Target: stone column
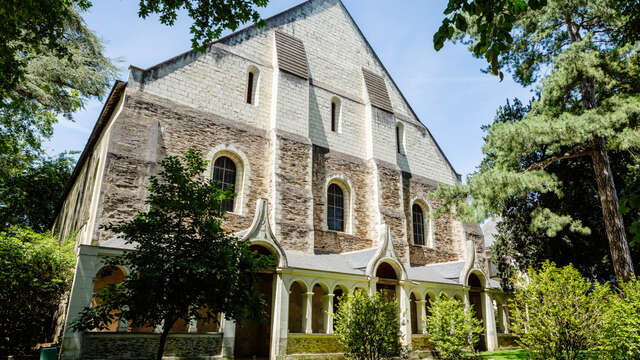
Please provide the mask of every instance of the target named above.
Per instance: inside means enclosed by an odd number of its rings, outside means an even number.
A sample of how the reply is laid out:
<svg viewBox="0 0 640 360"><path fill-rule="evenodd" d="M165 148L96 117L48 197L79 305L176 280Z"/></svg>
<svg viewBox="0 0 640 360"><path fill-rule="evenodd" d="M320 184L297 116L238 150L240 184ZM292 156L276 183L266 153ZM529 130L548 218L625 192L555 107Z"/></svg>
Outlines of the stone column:
<svg viewBox="0 0 640 360"><path fill-rule="evenodd" d="M127 332L128 330L128 322L125 317L121 317L119 320L117 330L117 332ZM124 311L128 310L128 306L124 304L123 309Z"/></svg>
<svg viewBox="0 0 640 360"><path fill-rule="evenodd" d="M370 296L374 296L376 292L378 278L376 277L372 277L369 282L369 294Z"/></svg>
<svg viewBox="0 0 640 360"><path fill-rule="evenodd" d="M223 330L222 358L233 358L234 354L235 329L236 327L235 321L230 319L224 319L224 314L221 314Z"/></svg>
<svg viewBox="0 0 640 360"><path fill-rule="evenodd" d="M193 318L191 318L188 324L187 332L190 333L196 333L198 332L197 325L197 320Z"/></svg>
<svg viewBox="0 0 640 360"><path fill-rule="evenodd" d="M400 281L397 286L399 294L400 314L400 321L401 343L404 345L411 345L411 338L412 330L411 332L410 309L410 297L405 286L404 281Z"/></svg>
<svg viewBox="0 0 640 360"><path fill-rule="evenodd" d="M492 299L486 291L482 293L482 302L484 306L484 317L486 329L486 342L488 351L494 351L498 348L497 335L494 310L493 305Z"/></svg>
<svg viewBox="0 0 640 360"><path fill-rule="evenodd" d="M328 334L333 334L333 314L334 294L332 293L324 296L324 305L327 310L326 309L325 315L325 319L324 323L326 327L326 331L324 331Z"/></svg>
<svg viewBox="0 0 640 360"><path fill-rule="evenodd" d="M510 332L509 328L508 313L508 307L505 303L501 306L502 310L502 318L501 318L503 326L503 330L505 334L509 334Z"/></svg>
<svg viewBox="0 0 640 360"><path fill-rule="evenodd" d="M425 334L426 332L425 326L426 314L426 310L425 308L426 304L426 300L417 300L416 303L416 309L417 315L416 313L417 323L417 333L421 334Z"/></svg>
<svg viewBox="0 0 640 360"><path fill-rule="evenodd" d="M304 313L303 327L306 334L312 334L312 302L313 292L306 292L304 295L303 311Z"/></svg>
<svg viewBox="0 0 640 360"><path fill-rule="evenodd" d="M164 319L161 323L155 326L153 332L157 334L161 334L163 332L164 324Z"/></svg>
<svg viewBox="0 0 640 360"><path fill-rule="evenodd" d="M289 292L285 285L282 274L279 271L276 275L273 309L272 330L271 355L271 359L276 359L285 356L286 352L288 333L288 323L289 301Z"/></svg>

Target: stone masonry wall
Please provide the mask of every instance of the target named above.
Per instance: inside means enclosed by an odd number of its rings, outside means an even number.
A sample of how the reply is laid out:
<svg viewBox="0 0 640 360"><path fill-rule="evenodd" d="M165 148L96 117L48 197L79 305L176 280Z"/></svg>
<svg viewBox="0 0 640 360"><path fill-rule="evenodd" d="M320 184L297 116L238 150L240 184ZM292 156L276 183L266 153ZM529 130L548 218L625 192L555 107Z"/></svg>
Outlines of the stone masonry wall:
<svg viewBox="0 0 640 360"><path fill-rule="evenodd" d="M159 342L160 334L102 333L85 333L83 336L82 359L91 360L129 359L133 360L154 359ZM211 334L169 334L166 345L164 356L169 358L178 359L209 358L221 354L222 346L222 333L215 333Z"/></svg>
<svg viewBox="0 0 640 360"><path fill-rule="evenodd" d="M382 216L382 222L389 225L393 244L396 254L401 261L406 264L409 260L408 247L406 232L405 217L402 198L402 190L401 181L402 175L399 169L395 168L390 164L380 161L376 161L378 177L379 205L380 212Z"/></svg>
<svg viewBox="0 0 640 360"><path fill-rule="evenodd" d="M376 225L375 220L371 215L374 208L371 185L372 169L361 159L341 153L331 152L325 147L313 146L313 190L314 212L314 248L317 253L336 253L366 249L373 246L374 231ZM348 184L350 193L351 210L348 215L351 222L351 230L346 232L328 231L327 226L327 209L326 188L327 182L332 179L336 179L341 182Z"/></svg>
<svg viewBox="0 0 640 360"><path fill-rule="evenodd" d="M455 235L452 225L453 220L452 215L446 214L439 217L432 217L430 222L433 239L433 249L426 245L414 245L413 240L413 229L412 206L415 201L422 201L430 206L431 211L437 210L440 204L440 200L429 197L430 192L436 189L438 184L432 180L418 176L412 175L407 173L403 173L403 197L406 222L406 230L410 253L410 263L413 265L424 265L428 264L462 260L462 255L459 251L463 239ZM428 234L425 233L425 242L428 241ZM430 213L424 213L425 217L430 216Z"/></svg>
<svg viewBox="0 0 640 360"><path fill-rule="evenodd" d="M98 225L110 222L119 222L130 218L139 210L143 208L149 176L157 173L157 162L167 155L181 155L191 148L199 150L206 156L213 156L212 151L229 147L242 154L247 162L244 166L245 175L243 199L238 199L243 205L239 212L227 215L226 227L232 231L239 231L248 228L253 217L257 198L267 196L265 163L268 141L263 130L233 122L211 113L202 112L190 107L177 104L165 99L135 91L128 90L125 106L113 126L98 215ZM111 236L104 230L100 230L96 239L99 244Z"/></svg>
<svg viewBox="0 0 640 360"><path fill-rule="evenodd" d="M311 222L313 211L313 200L311 194L311 178L310 180L312 148L307 139L293 134L280 131L277 135L276 148L275 199L275 235L284 249L311 252L313 248L313 227Z"/></svg>

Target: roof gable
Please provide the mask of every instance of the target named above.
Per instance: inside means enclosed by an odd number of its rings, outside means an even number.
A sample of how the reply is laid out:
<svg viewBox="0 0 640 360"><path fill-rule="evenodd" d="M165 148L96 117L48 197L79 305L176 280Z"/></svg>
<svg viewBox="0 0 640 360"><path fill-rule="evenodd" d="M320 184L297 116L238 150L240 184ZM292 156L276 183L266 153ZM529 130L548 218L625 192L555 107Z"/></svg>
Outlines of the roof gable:
<svg viewBox="0 0 640 360"><path fill-rule="evenodd" d="M209 53L223 49L232 49L242 56L246 55L252 59L265 64L272 64L272 54L252 52L250 42L258 39L269 46L274 42L271 33L275 33L276 58L273 66L318 84L331 86L336 77L340 80L345 77L341 74L330 74L341 69L350 76L358 76L358 85L344 88L365 90L372 105L394 114L395 118L411 124L429 137L437 153L423 155L441 157L455 177L457 173L437 142L428 129L420 120L344 5L341 0L309 0L266 19L262 28L252 25L228 35L210 44L208 48ZM203 53L188 51L175 57L147 69L131 68L132 81L143 83L148 80L153 80L197 60ZM319 42L333 42L331 46L340 50L332 53L317 51L312 44ZM312 31L302 31L305 22L315 17L322 18ZM348 98L363 100L363 92L344 94ZM358 57L359 65L352 68L347 68L352 57ZM340 27L340 33L335 29L338 22L349 25ZM309 62L304 62L306 56Z"/></svg>

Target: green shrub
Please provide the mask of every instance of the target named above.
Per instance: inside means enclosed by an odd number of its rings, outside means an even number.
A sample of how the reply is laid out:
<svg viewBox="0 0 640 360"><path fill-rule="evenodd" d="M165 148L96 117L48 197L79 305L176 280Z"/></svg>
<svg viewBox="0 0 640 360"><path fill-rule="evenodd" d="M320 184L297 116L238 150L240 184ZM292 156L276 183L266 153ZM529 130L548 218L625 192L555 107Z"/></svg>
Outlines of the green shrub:
<svg viewBox="0 0 640 360"><path fill-rule="evenodd" d="M426 317L425 327L435 348L434 354L438 359L453 360L461 359L465 357L465 352L472 349L479 339L480 335L483 331L480 321L475 317L472 308L466 310L463 303L453 298L442 296L432 301L431 306L431 314Z"/></svg>
<svg viewBox="0 0 640 360"><path fill-rule="evenodd" d="M593 284L586 281L572 265L557 269L554 263L546 262L539 271L529 269L528 278L523 276L515 280L516 288L511 306L512 328L517 336L517 342L529 351L533 359L558 360L570 360L584 358L587 352L596 348L604 317L611 293L606 285Z"/></svg>
<svg viewBox="0 0 640 360"><path fill-rule="evenodd" d="M599 333L599 342L600 340L599 352L600 358L606 360L625 360L640 359L640 282L633 280L619 285L619 293L612 293L606 311L604 315L603 324Z"/></svg>
<svg viewBox="0 0 640 360"><path fill-rule="evenodd" d="M336 325L335 332L340 343L345 347L345 358L359 360L374 360L391 358L400 354L401 348L399 341L400 330L399 317L399 308L397 302L387 300L378 293L373 298L361 291L355 291L340 300L338 312L334 315L336 319Z"/></svg>
<svg viewBox="0 0 640 360"><path fill-rule="evenodd" d="M12 228L0 234L0 348L5 348L12 356L27 353L39 342L51 342L55 324L54 315L58 309L62 297L70 288L73 276L74 256L72 243L61 244L47 233L39 234L27 228Z"/></svg>

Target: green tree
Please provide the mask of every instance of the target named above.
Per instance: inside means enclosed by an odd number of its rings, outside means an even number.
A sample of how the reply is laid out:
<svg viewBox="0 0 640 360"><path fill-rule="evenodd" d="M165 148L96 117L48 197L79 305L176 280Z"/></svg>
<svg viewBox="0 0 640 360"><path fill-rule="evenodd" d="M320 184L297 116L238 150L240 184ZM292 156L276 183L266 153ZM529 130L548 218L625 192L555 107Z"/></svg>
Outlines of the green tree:
<svg viewBox="0 0 640 360"><path fill-rule="evenodd" d="M448 360L456 360L465 358L466 353L474 349L478 342L483 331L482 324L475 316L472 309L465 310L464 304L457 299L443 296L431 301L430 313L425 320L425 328L429 336L430 341L434 343L435 351L434 355L439 359Z"/></svg>
<svg viewBox="0 0 640 360"><path fill-rule="evenodd" d="M511 325L518 343L529 351L531 356L536 359L553 360L568 360L579 359L589 350L593 350L598 344L598 335L601 331L604 315L607 311L610 291L608 286L587 282L573 266L559 268L547 261L538 272L530 268L527 277L522 276L514 280L517 284L510 306L511 314Z"/></svg>
<svg viewBox="0 0 640 360"><path fill-rule="evenodd" d="M61 29L55 31L55 47L68 55L60 57L60 52L46 46L39 50L29 51L29 47L20 51L20 81L10 82L2 80L0 84L3 89L1 93L0 114L0 169L5 169L13 154L26 153L37 153L40 147L41 137L49 137L59 114L71 119L72 113L84 106L89 99L103 96L119 71L103 53L103 45L97 37L86 25L77 11L67 6L63 15L59 15L56 25ZM22 11L22 2L3 2L3 6L16 4L18 14ZM31 1L23 10L28 11L33 3ZM39 29L38 21L34 20L35 25L27 25ZM16 54L2 52L3 56L11 56ZM52 6L60 1L45 2ZM36 1L38 4L46 1ZM57 14L53 12L47 16ZM40 41L47 40L40 37ZM20 33L29 33L25 30ZM18 76L15 71L12 75Z"/></svg>
<svg viewBox="0 0 640 360"><path fill-rule="evenodd" d="M82 107L89 99L103 96L118 71L110 60L104 56L102 43L86 26L79 14L73 8L67 8L57 21L56 26L61 26L61 33L54 31L56 38L56 47L43 46L36 51L29 44L19 47L21 56L20 79L14 82L8 81L5 75L0 74L0 150L0 229L11 223L24 223L40 231L50 226L47 214L60 196L63 182L71 160L65 156L53 161L44 157L42 142L52 135L53 125L61 115L70 118L72 113ZM45 16L54 16L58 10L49 9L61 1L38 1L32 2L8 1L1 4L0 11L17 11L4 18L0 28L5 27L7 18L26 27L33 23L22 24L21 12L38 11L52 11ZM47 172L50 177L51 189L39 188L45 192L39 195L31 189L19 186L45 185L46 180L40 178ZM42 29L39 39L45 42L49 35L42 35L48 30ZM0 66L0 71L4 72L9 63L4 61ZM0 51L0 60L11 54ZM2 40L11 34L0 31ZM38 195L34 198L27 198L25 194ZM24 41L28 41L21 38L10 43ZM60 49L64 49L65 56L60 55ZM24 30L20 34L31 36ZM43 203L33 201L42 199ZM41 9L32 8L42 5ZM43 198L46 193L50 198Z"/></svg>
<svg viewBox="0 0 640 360"><path fill-rule="evenodd" d="M22 83L29 80L29 65L41 56L54 58L53 64L66 61L87 66L98 66L100 61L91 64L83 59L87 57L82 53L80 59L76 58L79 54L69 43L77 40L76 35L84 36L85 30L73 34L69 32L70 28L78 26L81 21L77 12L89 9L92 5L91 0L35 0L26 2L18 0L7 0L0 3L0 18L4 19L0 26L0 98L4 99L11 96ZM209 42L219 37L224 29L236 30L242 23L251 21L261 24L257 7L265 7L269 0L234 0L226 1L204 0L182 0L178 1L158 0L139 0L139 17L145 18L152 14L159 14L161 23L172 26L177 18L178 12L184 9L193 20L191 28L193 49L204 50ZM77 100L77 95L68 93L67 97L73 101ZM74 77L62 77L60 80L75 81ZM75 89L70 83L63 86ZM82 50L93 51L92 46ZM49 85L55 89L57 84L53 83ZM45 93L49 88L41 88ZM101 51L93 55L101 55Z"/></svg>
<svg viewBox="0 0 640 360"><path fill-rule="evenodd" d="M613 270L602 216L592 210L600 206L597 187L592 176L593 170L590 158L576 158L549 165L545 171L555 176L563 185L564 197L560 198L551 193L535 194L525 197L514 197L505 203L505 208L501 213L496 227L498 231L492 249L493 259L503 280L503 285L509 285L508 280L515 275L514 271L526 272L529 266L538 267L546 258L561 266L572 264L579 270L582 275L592 279L610 280L612 276ZM573 218L580 219L591 231L584 233L574 232L566 228L560 229L555 237L549 237L544 230L530 228L533 212L538 208L547 208L556 213L568 214ZM609 153L615 182L623 185L621 192L621 205L624 204L625 194L638 186L630 180L638 172L635 167L636 160L627 152L618 152L614 151ZM528 113L529 107L514 99L498 109L494 123L519 121ZM546 155L544 150L530 153L521 161L525 167L544 159ZM623 214L624 222L630 225L636 223L638 218L637 213L631 210ZM635 265L640 257L639 248L631 246L632 256ZM490 165L494 158L492 154L486 154L481 167ZM626 234L632 235L633 227L629 226Z"/></svg>
<svg viewBox="0 0 640 360"><path fill-rule="evenodd" d="M47 158L43 157L31 164L24 170L16 171L4 181L0 182L0 232L12 225L17 225L29 227L37 232L47 232L55 219L55 212L57 204L56 199L59 199L73 171L75 159L65 152L54 158Z"/></svg>
<svg viewBox="0 0 640 360"><path fill-rule="evenodd" d="M61 40L67 35L65 25L69 21L73 21L75 14L74 6L80 9L86 9L92 4L87 0L37 0L25 2L18 0L7 0L0 3L0 16L3 20L0 24L0 98L4 98L9 93L13 91L19 82L23 80L24 68L32 56L47 53L56 53L60 59L69 55L68 49Z"/></svg>
<svg viewBox="0 0 640 360"><path fill-rule="evenodd" d="M492 124L489 128L483 151L495 158L468 178L466 185L439 188L436 195L445 199L444 211L456 208L458 215L469 220L502 213L511 199L550 193L560 197L564 194L562 183L545 169L564 160L587 156L591 161L615 274L621 280L629 279L634 272L609 157L609 151L628 151L640 148L640 129L638 125L640 113L640 83L636 80L640 62L638 51L640 44L620 42L617 30L629 21L629 14L619 11L611 1L548 0L544 6L525 6L514 18L495 16L490 24L474 13L468 16L473 22L458 38L465 38L473 49L486 38L488 29L502 21L513 24L508 48L496 47L489 57L497 56L491 67L510 71L516 81L524 85L539 84L539 96L531 105L531 109L521 121ZM554 236L566 226L573 231L585 233L589 231L580 220L540 207L532 212L531 229L545 229L548 236ZM544 152L544 157L534 164L523 162L530 154ZM504 0L509 3L525 3L521 1ZM490 54L488 50L474 53ZM466 201L471 196L471 205Z"/></svg>
<svg viewBox="0 0 640 360"><path fill-rule="evenodd" d="M52 341L55 324L55 315L63 295L70 290L75 259L72 242L60 243L48 234L39 234L27 228L12 227L0 233L0 320L0 352L3 348L11 355L27 354L39 342Z"/></svg>
<svg viewBox="0 0 640 360"><path fill-rule="evenodd" d="M170 156L162 160L160 164L162 169L158 177L151 177L147 202L148 210L139 212L135 218L122 224L110 224L105 228L122 235L125 241L136 246L136 250L110 259L108 264L123 266L130 270L122 284L108 286L98 296L98 306L85 308L74 326L76 330L102 328L123 317L134 327L163 327L156 359L161 359L169 331L178 319L187 319L215 321L217 314L224 313L227 318L239 320L248 315L258 317L263 315L264 301L255 291L256 274L272 265L272 259L249 249L249 242L240 240L222 228L223 214L222 201L232 195L229 190L221 190L219 184L211 179L203 179L207 162L203 160L200 151L190 150L182 157Z"/></svg>
<svg viewBox="0 0 640 360"><path fill-rule="evenodd" d="M364 360L371 360L388 359L400 355L401 347L399 340L400 333L399 310L397 302L388 300L377 292L372 298L363 291L357 290L340 299L340 305L335 315L336 323L335 331L339 341L344 347L347 359Z"/></svg>

